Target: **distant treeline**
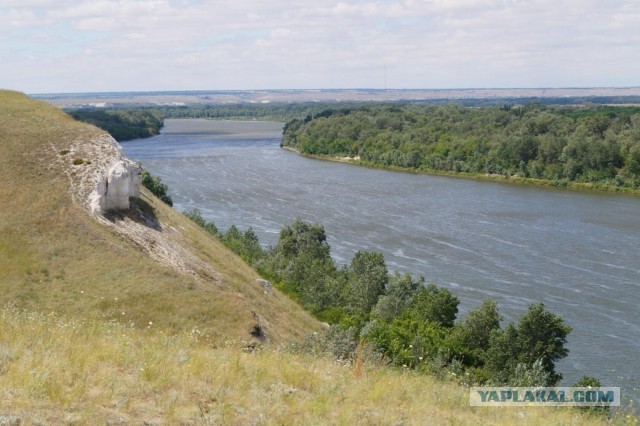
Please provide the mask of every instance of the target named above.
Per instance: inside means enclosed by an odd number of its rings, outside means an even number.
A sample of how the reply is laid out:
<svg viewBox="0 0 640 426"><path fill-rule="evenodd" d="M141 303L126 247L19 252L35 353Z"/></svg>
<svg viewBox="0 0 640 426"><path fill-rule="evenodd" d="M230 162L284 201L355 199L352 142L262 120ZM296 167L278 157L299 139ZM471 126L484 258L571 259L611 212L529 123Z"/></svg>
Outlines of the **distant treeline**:
<svg viewBox="0 0 640 426"><path fill-rule="evenodd" d="M109 132L119 141L154 136L158 134L165 118L194 118L240 120L288 121L320 116L326 111L353 110L361 108L374 108L385 105L397 108L405 108L413 106L440 106L453 104L468 107L502 107L506 105L516 107L532 104L543 105L590 105L590 108L597 108L607 104L619 104L640 103L640 97L632 97L541 98L530 98L448 99L439 99L415 101L390 101L383 104L379 102L317 102L295 103L269 103L261 104L249 103L222 105L158 106L153 107L145 106L122 106L106 108L81 108L67 111L75 118L93 124Z"/></svg>
<svg viewBox="0 0 640 426"><path fill-rule="evenodd" d="M254 104L185 106L136 107L86 108L66 111L75 119L92 124L108 132L119 142L135 139L150 137L158 134L164 123L164 118L196 118L228 120L244 120L285 121L317 114L336 105L332 103L305 103L301 104ZM344 104L355 108L358 104Z"/></svg>
<svg viewBox="0 0 640 426"><path fill-rule="evenodd" d="M546 310L543 304L531 305L518 321L501 328L502 317L494 300L488 299L463 317L458 319L459 299L445 288L425 284L425 279L399 273L389 274L383 254L358 251L348 265L337 266L332 258L323 226L298 220L282 229L276 246L263 249L251 227L243 233L234 225L225 233L218 230L214 223L205 219L198 210L189 210L185 214L253 266L280 289L331 326L327 333L313 337L304 344L305 349L315 353L326 352L339 358L353 357L360 349L393 365L457 378L467 384L507 384L513 386L554 385L563 376L555 371L555 362L567 356L566 339L571 329L560 317ZM597 384L597 379L585 378L589 384Z"/></svg>
<svg viewBox="0 0 640 426"><path fill-rule="evenodd" d="M87 109L68 111L71 116L77 120L89 123L106 131L118 141L124 141L133 139L144 138L158 135L163 125L163 116L158 110L137 108L135 109Z"/></svg>
<svg viewBox="0 0 640 426"><path fill-rule="evenodd" d="M158 111L164 118L199 118L222 119L254 119L280 121L289 121L295 119L303 119L308 116L314 116L326 110L353 109L361 107L374 107L382 102L362 102L346 101L344 102L314 102L292 103L270 103L260 104L250 103L223 105L202 105L154 107L153 110ZM413 101L388 101L383 104L402 107L412 105L444 105L455 104L468 107L478 107L512 105L542 104L547 105L596 105L640 103L640 97L591 97L577 98L573 97L561 98L516 98L460 99L440 99Z"/></svg>
<svg viewBox="0 0 640 426"><path fill-rule="evenodd" d="M469 108L454 104L443 106L405 105L370 105L353 108L332 109L306 118L290 120L286 125L282 144L308 154L318 155L359 157L364 164L422 171L462 172L528 178L543 179L562 186L572 182L584 182L611 188L640 189L640 107L628 106L550 107L535 102L525 105L503 105L499 107Z"/></svg>
<svg viewBox="0 0 640 426"><path fill-rule="evenodd" d="M274 121L287 121L298 118L303 118L309 115L314 115L328 108L333 108L342 104L328 103L275 103L273 104L246 104L224 105L204 105L180 107L163 107L158 109L165 118L197 118L220 119L257 120ZM350 103L345 103L345 105L353 108L362 104Z"/></svg>

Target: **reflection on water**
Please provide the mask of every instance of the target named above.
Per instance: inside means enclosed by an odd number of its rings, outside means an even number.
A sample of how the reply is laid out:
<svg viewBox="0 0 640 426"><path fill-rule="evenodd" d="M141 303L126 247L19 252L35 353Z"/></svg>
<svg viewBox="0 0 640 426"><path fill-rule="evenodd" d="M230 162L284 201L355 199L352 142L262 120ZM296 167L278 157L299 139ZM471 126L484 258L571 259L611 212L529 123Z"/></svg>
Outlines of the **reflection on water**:
<svg viewBox="0 0 640 426"><path fill-rule="evenodd" d="M177 209L198 208L222 230L234 223L243 229L252 225L263 243L276 243L279 229L297 217L325 225L334 257L340 262L349 262L356 250L382 251L390 269L422 274L431 282L450 288L460 299L463 313L489 296L497 300L506 320L515 320L533 302L544 302L552 312L561 314L574 329L569 338L570 356L557 365L569 385L586 373L600 378L604 385L621 385L628 396L630 387L640 387L640 323L637 314L640 286L640 242L640 197L612 194L586 193L453 178L396 173L304 158L278 148L281 125L260 123L225 124L226 128L212 130L219 122L168 120L162 135L155 138L124 143L125 151L168 184Z"/></svg>

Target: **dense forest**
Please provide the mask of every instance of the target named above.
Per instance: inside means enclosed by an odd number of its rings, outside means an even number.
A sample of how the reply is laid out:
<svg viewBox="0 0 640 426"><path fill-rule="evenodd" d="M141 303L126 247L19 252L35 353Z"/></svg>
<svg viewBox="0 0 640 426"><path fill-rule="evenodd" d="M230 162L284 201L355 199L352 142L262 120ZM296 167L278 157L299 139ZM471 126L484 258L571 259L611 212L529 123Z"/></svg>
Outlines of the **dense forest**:
<svg viewBox="0 0 640 426"><path fill-rule="evenodd" d="M173 106L159 108L158 110L166 118L197 118L220 119L255 120L278 121L287 121L298 118L303 118L309 115L314 115L328 109L337 107L339 104L331 103L276 103L272 104L244 104L222 105L205 105L178 107ZM361 104L353 103L344 103L353 108Z"/></svg>
<svg viewBox="0 0 640 426"><path fill-rule="evenodd" d="M137 109L86 109L67 111L71 116L77 120L89 123L106 131L110 134L118 141L123 141L154 136L158 134L163 125L163 116L159 111L151 109Z"/></svg>
<svg viewBox="0 0 640 426"><path fill-rule="evenodd" d="M525 178L542 179L558 185L580 182L597 187L639 189L640 185L640 107L613 107L609 106L589 107L552 107L534 103L525 105L477 108L469 108L454 104L443 106L397 105L382 105L328 110L314 116L289 121L285 128L282 146L294 148L305 154L359 158L362 164L420 171L455 172Z"/></svg>
<svg viewBox="0 0 640 426"><path fill-rule="evenodd" d="M239 255L288 295L331 326L326 334L313 336L302 346L313 353L324 352L339 358L351 357L355 353L366 354L401 368L409 368L456 379L465 384L507 384L513 386L555 385L563 376L555 370L555 362L567 356L566 339L571 330L560 317L546 310L543 304L532 304L518 321L502 328L499 322L503 319L494 300L488 299L462 317L458 318L459 299L445 288L437 287L409 274L389 273L382 253L357 252L349 264L339 268L332 259L323 226L298 220L282 229L276 247L262 248L254 231L250 228L243 233L234 225L225 233L204 218L198 210L189 210L185 214ZM585 376L580 383L597 384L597 379Z"/></svg>

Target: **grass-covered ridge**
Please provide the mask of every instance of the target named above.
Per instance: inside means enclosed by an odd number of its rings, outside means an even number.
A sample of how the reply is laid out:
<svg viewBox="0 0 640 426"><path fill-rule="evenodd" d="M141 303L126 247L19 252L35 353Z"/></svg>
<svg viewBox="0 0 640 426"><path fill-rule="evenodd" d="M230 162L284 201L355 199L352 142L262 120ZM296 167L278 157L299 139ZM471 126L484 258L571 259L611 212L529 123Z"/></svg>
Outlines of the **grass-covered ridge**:
<svg viewBox="0 0 640 426"><path fill-rule="evenodd" d="M167 206L144 189L137 206L156 218L162 230L148 229L149 234L168 235L188 249L194 259L203 266L202 276L181 274L173 268L150 258L137 246L126 241L89 215L72 196L76 173L86 169L93 158L84 158L82 164L74 165L75 155L69 152L72 147L103 132L91 126L75 121L63 112L43 102L32 101L23 95L11 92L0 92L0 307L10 302L21 308L74 316L96 313L108 320L132 321L137 327L145 327L150 320L160 329L180 331L196 327L220 345L227 341L251 341L250 332L259 318L270 331L269 339L276 343L302 337L318 328L318 323L284 295L277 293L267 298L256 279L260 277L238 257L182 215ZM205 280L205 271L217 271L217 285Z"/></svg>

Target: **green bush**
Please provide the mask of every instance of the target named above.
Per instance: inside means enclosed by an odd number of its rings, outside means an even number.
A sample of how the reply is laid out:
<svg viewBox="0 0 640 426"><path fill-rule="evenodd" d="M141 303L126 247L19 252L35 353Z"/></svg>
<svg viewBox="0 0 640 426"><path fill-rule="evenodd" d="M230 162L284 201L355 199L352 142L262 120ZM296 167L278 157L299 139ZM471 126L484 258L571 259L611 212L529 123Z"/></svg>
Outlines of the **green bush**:
<svg viewBox="0 0 640 426"><path fill-rule="evenodd" d="M171 197L167 193L168 189L167 185L162 183L160 178L152 175L146 170L143 170L142 175L142 184L161 200L170 206L173 206L173 202Z"/></svg>

